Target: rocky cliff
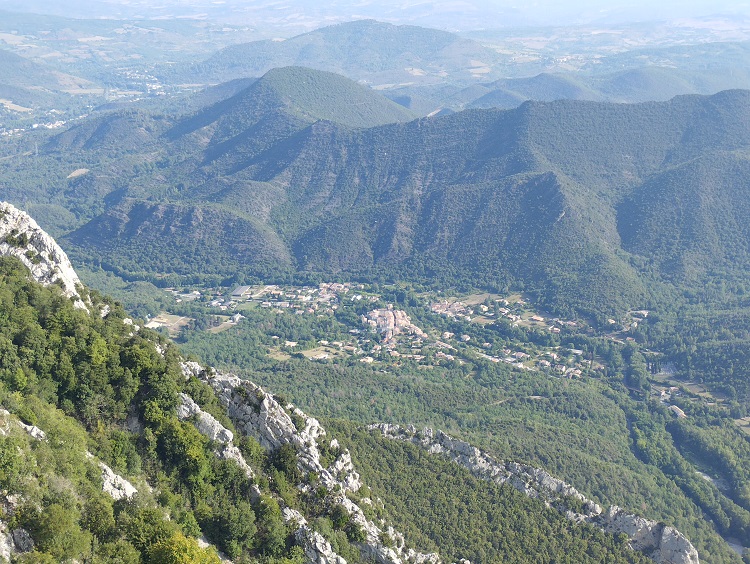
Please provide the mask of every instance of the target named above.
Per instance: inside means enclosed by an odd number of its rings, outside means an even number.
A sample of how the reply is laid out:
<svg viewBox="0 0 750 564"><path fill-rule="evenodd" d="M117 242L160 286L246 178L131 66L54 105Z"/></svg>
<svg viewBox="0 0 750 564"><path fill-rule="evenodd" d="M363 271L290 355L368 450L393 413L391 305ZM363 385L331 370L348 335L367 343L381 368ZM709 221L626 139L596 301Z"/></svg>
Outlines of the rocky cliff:
<svg viewBox="0 0 750 564"><path fill-rule="evenodd" d="M66 296L74 299L76 307L87 308L77 290L81 283L66 254L59 246L29 215L6 202L0 202L0 255L9 255L20 259L29 270L34 280L44 285L58 284Z"/></svg>
<svg viewBox="0 0 750 564"><path fill-rule="evenodd" d="M659 564L699 564L699 555L688 539L673 527L629 513L613 505L606 511L565 482L552 476L545 470L520 463L499 461L468 443L454 438L441 431L428 428L419 430L412 426L406 428L389 424L378 424L368 427L379 431L387 438L411 442L426 449L431 453L445 456L468 469L477 477L501 484L506 483L528 496L540 499L562 511L571 521L591 523L610 533L617 534L624 533L629 537L631 547L650 557ZM565 500L572 497L582 502L583 512L577 513L567 508Z"/></svg>
<svg viewBox="0 0 750 564"><path fill-rule="evenodd" d="M310 490L309 477L314 474L326 492L326 503L331 506L340 505L348 512L353 522L360 526L365 537L360 547L367 556L382 564L421 563L428 562L436 564L440 562L439 556L433 553L425 554L406 546L403 535L384 523L376 523L368 519L359 504L346 495L357 492L362 486L359 475L354 468L348 450L340 448L337 441L326 438L325 430L316 419L308 416L291 404L283 405L259 386L232 374L222 374L209 369L197 374L196 366L185 366L185 371L197 375L214 389L238 431L253 437L266 449L275 450L285 444L291 444L296 452L298 468L304 477L297 486L302 491ZM318 533L311 529L302 515L290 508L285 508L283 513L287 522L296 522L298 527L295 536L311 562L345 564L345 560L333 552L329 543ZM212 434L227 435L201 414L194 413L197 428L207 435ZM331 463L326 463L321 452L322 448L337 454ZM183 398L183 404L179 409L186 413L190 402ZM387 546L382 542L386 536L393 540L392 546ZM373 503L367 497L359 503Z"/></svg>

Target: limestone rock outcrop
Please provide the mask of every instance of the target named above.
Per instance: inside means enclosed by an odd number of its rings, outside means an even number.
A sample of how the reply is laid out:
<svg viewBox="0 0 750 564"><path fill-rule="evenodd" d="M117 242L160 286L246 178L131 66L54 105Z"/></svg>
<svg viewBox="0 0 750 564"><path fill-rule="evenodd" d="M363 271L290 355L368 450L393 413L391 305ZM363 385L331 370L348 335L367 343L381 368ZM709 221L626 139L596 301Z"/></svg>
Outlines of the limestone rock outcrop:
<svg viewBox="0 0 750 564"><path fill-rule="evenodd" d="M188 419L195 416L195 426L199 432L211 440L225 444L233 441L234 436L232 432L224 427L221 423L208 413L201 410L199 406L186 394L180 393L181 404L177 408L177 415L180 420Z"/></svg>
<svg viewBox="0 0 750 564"><path fill-rule="evenodd" d="M28 435L37 440L42 441L46 440L46 433L42 430L35 426L26 424L16 417L11 415L9 411L1 407L0 408L0 436L5 436L9 434L11 422L13 422L20 428L25 431Z"/></svg>
<svg viewBox="0 0 750 564"><path fill-rule="evenodd" d="M14 556L21 553L30 552L34 547L33 540L30 535L25 529L21 528L10 529L7 520L11 519L21 501L20 495L8 495L0 491L0 562L11 562Z"/></svg>
<svg viewBox="0 0 750 564"><path fill-rule="evenodd" d="M29 215L6 202L0 202L0 255L16 256L29 269L34 280L44 285L59 284L65 295L74 299L76 307L87 309L77 289L81 283L66 254L59 246Z"/></svg>
<svg viewBox="0 0 750 564"><path fill-rule="evenodd" d="M635 515L630 514L618 507L613 505L593 522L608 532L627 534L631 540L630 544L636 550L643 552L659 563L699 564L699 555L688 539L673 527Z"/></svg>
<svg viewBox="0 0 750 564"><path fill-rule="evenodd" d="M302 547L309 562L316 564L347 564L346 560L334 552L329 542L319 533L310 529L306 524L299 528L295 534L295 538L298 544Z"/></svg>
<svg viewBox="0 0 750 564"><path fill-rule="evenodd" d="M365 535L361 548L367 556L382 564L400 564L406 562L438 564L440 560L437 554L424 554L406 547L403 536L390 527L384 529L368 519L360 506L347 496L347 492L357 492L362 486L359 474L354 469L349 452L339 447L338 443L327 439L325 430L315 418L310 417L291 404L282 405L270 394L254 383L241 379L236 375L202 371L199 378L210 384L225 407L238 432L254 437L265 449L274 450L285 444L291 444L296 449L298 469L308 476L313 474L328 493L326 502L341 505L349 514L351 520L360 526ZM283 513L287 522L296 522L299 527L295 534L310 561L319 564L344 564L345 560L333 552L329 543L318 533L309 528L303 517L286 507ZM382 542L384 532L394 540L394 547L385 546ZM335 456L331 462L326 461L321 449ZM304 491L312 487L304 481L297 486Z"/></svg>
<svg viewBox="0 0 750 564"><path fill-rule="evenodd" d="M214 451L219 458L226 460L234 460L249 479L254 477L254 472L247 463L239 448L233 444L234 434L210 414L202 410L188 394L180 393L180 404L177 408L177 415L180 420L184 420L193 418L196 429L210 440L222 445ZM183 373L194 374L191 370L196 367L189 365L197 363L183 363ZM203 373L201 369L198 373Z"/></svg>
<svg viewBox="0 0 750 564"><path fill-rule="evenodd" d="M428 428L418 430L414 426L404 427L388 424L376 424L368 427L380 431L386 438L411 442L434 454L440 454L471 471L476 477L500 484L506 483L528 496L540 499L562 511L568 518L576 522L589 522L612 534L625 533L630 539L630 547L648 556L659 564L699 564L699 555L688 539L673 527L626 512L616 506L612 506L604 513L599 505L588 499L573 487L542 469L519 463L498 461L486 453L466 442L454 438L441 431ZM581 513L572 511L565 506L565 497L579 499L584 507Z"/></svg>
<svg viewBox="0 0 750 564"><path fill-rule="evenodd" d="M102 472L103 483L102 490L116 501L125 498L132 498L138 491L128 480L117 474L108 466L100 461L98 464Z"/></svg>

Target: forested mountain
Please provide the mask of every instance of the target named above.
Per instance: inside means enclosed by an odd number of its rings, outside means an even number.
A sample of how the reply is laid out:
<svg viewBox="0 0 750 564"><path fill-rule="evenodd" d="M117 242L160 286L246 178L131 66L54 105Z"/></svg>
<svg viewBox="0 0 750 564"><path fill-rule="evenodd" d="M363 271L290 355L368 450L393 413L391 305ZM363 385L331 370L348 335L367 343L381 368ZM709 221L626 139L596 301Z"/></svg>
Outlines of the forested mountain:
<svg viewBox="0 0 750 564"><path fill-rule="evenodd" d="M491 108L515 108L526 100L547 101L566 99L631 103L654 101L665 101L679 95L692 94L712 94L726 89L747 88L750 84L750 75L742 67L724 72L674 68L652 65L624 70L609 74L575 73L542 73L533 77L502 79L490 83L474 86L448 98L444 104L448 107Z"/></svg>
<svg viewBox="0 0 750 564"><path fill-rule="evenodd" d="M742 207L734 205L728 222L727 203L741 195L750 108L750 94L733 90L710 97L678 97L668 102L627 105L571 101L525 104L514 110L472 110L450 115L362 129L351 126L404 118L374 94L336 77L336 93L329 100L324 96L331 74L287 68L273 73L232 97L184 119L120 112L91 119L50 140L45 149L49 159L64 158L93 171L67 182L65 197L46 195L53 202L89 215L102 206L105 213L69 235L68 240L87 254L131 274L200 272L222 276L302 272L396 275L422 281L472 280L473 284L502 288L521 284L554 309L608 315L650 302L657 281L681 288L705 282L720 268L738 273L748 261ZM297 99L282 93L288 81L308 82ZM665 263L683 256L698 267L687 273ZM162 242L156 255L140 243L144 238ZM671 198L679 198L687 212L675 215ZM342 108L340 122L321 119L334 114L334 107ZM127 148L128 157L111 159ZM5 193L13 199L12 182Z"/></svg>
<svg viewBox="0 0 750 564"><path fill-rule="evenodd" d="M33 168L26 168L21 154L0 163L6 175L1 194L12 201L61 206L77 216L58 215L55 226L63 232L67 222L72 250L132 278L201 273L219 279L250 276L291 276L295 273L394 276L431 283L466 283L494 288L524 287L553 310L608 316L660 300L714 280L720 271L725 280L736 280L750 263L743 205L750 117L750 93L730 90L710 97L690 96L633 105L576 101L528 102L513 110L469 110L451 115L411 120L407 111L376 93L332 73L292 67L277 69L225 99L187 116L125 110L93 115L45 142ZM156 253L142 244L144 240L161 243Z"/></svg>

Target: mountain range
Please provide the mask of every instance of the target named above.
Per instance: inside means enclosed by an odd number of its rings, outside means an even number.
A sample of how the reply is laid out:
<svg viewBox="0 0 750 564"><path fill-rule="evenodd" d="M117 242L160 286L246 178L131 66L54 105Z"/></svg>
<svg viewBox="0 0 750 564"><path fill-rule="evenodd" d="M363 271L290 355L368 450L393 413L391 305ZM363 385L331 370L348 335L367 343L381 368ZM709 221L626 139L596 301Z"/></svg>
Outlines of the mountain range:
<svg viewBox="0 0 750 564"><path fill-rule="evenodd" d="M528 102L513 110L468 110L450 115L418 119L374 91L331 73L291 67L275 70L230 97L184 118L125 110L95 115L52 138L44 147L42 163L66 160L91 172L64 180L62 190L48 185L35 203L58 204L78 214L78 227L64 239L88 256L105 257L121 271L141 275L198 272L218 276L311 273L399 276L421 281L452 280L495 288L523 286L551 307L607 315L649 303L657 283L678 289L706 282L717 274L736 278L750 262L742 201L749 137L750 93L730 90L710 97L690 96L632 105L580 101ZM31 196L23 170L14 172L25 197ZM160 242L158 254L144 246L144 241ZM13 200L13 181L3 195Z"/></svg>

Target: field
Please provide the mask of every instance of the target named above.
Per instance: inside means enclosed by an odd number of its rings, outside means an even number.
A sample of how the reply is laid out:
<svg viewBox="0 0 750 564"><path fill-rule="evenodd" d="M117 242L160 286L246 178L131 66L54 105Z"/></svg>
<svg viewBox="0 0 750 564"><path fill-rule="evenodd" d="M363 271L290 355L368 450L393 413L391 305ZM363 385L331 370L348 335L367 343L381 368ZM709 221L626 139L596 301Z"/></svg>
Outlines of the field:
<svg viewBox="0 0 750 564"><path fill-rule="evenodd" d="M156 329L163 327L168 330L170 337L174 337L178 336L182 329L188 325L194 319L183 316L172 315L162 311L159 315L151 319L145 326L149 328Z"/></svg>

